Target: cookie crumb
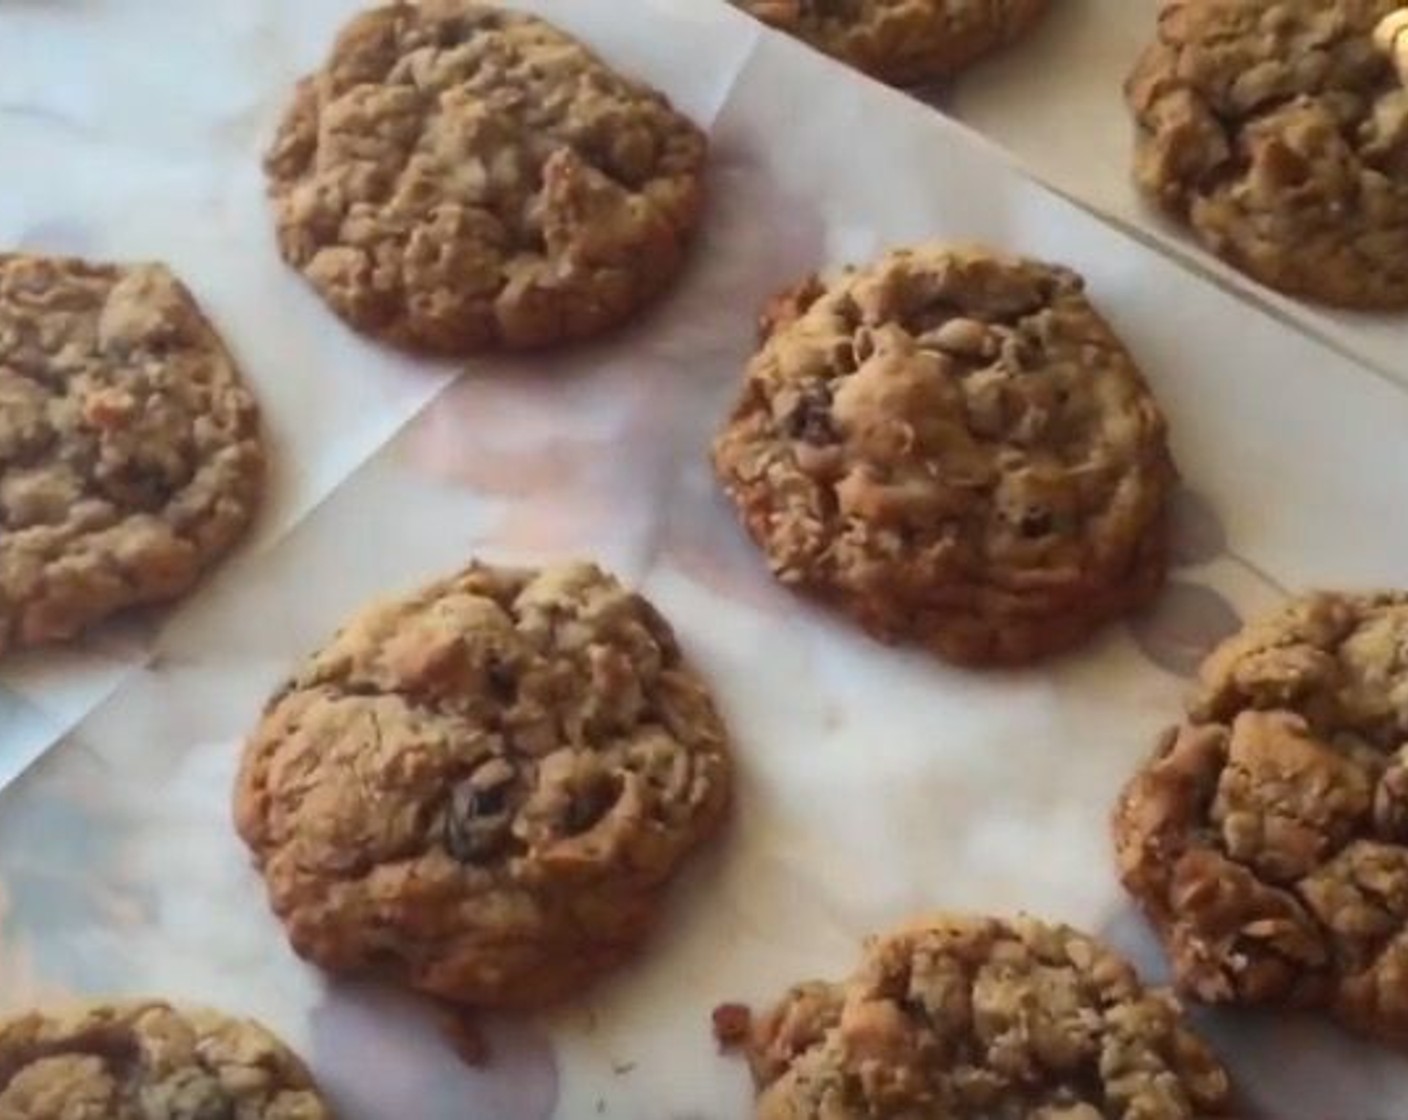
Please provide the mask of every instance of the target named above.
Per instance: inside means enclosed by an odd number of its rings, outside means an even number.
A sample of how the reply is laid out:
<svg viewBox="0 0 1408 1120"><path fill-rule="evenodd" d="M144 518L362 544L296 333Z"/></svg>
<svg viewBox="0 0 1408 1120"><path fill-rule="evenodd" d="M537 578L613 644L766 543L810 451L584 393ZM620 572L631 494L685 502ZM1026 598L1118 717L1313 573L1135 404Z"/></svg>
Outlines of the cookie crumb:
<svg viewBox="0 0 1408 1120"><path fill-rule="evenodd" d="M748 1006L740 1003L725 1003L717 1006L712 1013L713 1033L720 1050L725 1052L738 1049L746 1043L751 1032L752 1014Z"/></svg>

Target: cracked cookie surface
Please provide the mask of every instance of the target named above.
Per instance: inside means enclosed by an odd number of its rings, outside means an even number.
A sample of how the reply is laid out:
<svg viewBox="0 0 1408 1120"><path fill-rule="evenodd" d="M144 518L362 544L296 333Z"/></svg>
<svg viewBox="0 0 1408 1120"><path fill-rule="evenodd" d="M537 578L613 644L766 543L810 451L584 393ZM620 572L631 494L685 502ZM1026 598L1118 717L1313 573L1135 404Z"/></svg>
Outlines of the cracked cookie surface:
<svg viewBox="0 0 1408 1120"><path fill-rule="evenodd" d="M1182 1012L1172 996L1143 988L1132 968L1110 950L1072 929L1025 918L1009 920L937 915L870 941L857 972L841 983L814 982L798 985L752 1027L746 1049L758 1088L758 1120L1017 1120L1201 1120L1231 1115L1228 1076L1205 1045L1185 1026Z"/></svg>
<svg viewBox="0 0 1408 1120"><path fill-rule="evenodd" d="M269 1032L256 1023L202 1010L178 1010L158 1000L88 1005L52 1011L34 1011L0 1021L0 1120L218 1120L332 1120L333 1115L301 1061Z"/></svg>
<svg viewBox="0 0 1408 1120"><path fill-rule="evenodd" d="M1206 246L1257 280L1283 291L1337 305L1366 308L1408 308L1408 94L1388 55L1375 46L1372 33L1381 19L1400 6L1399 0L1170 0L1160 11L1157 41L1145 51L1125 88L1139 128L1134 172L1140 188L1166 211L1187 222Z"/></svg>
<svg viewBox="0 0 1408 1120"><path fill-rule="evenodd" d="M256 404L217 335L183 285L161 264L122 266L18 254L0 254L0 652L69 639L122 609L176 598L241 537L252 518L262 490L264 462Z"/></svg>
<svg viewBox="0 0 1408 1120"><path fill-rule="evenodd" d="M974 664L1021 663L1075 644L1107 620L1145 601L1160 588L1166 567L1165 499L1174 479L1162 415L1124 346L1087 301L1079 276L1059 267L972 250L931 246L888 254L873 265L808 283L774 301L764 318L764 341L748 367L743 392L713 448L716 472L780 581L841 608L882 641L918 641L947 659Z"/></svg>
<svg viewBox="0 0 1408 1120"><path fill-rule="evenodd" d="M1047 7L1047 0L731 0L736 5L762 21L807 42L823 52L891 84L917 84L946 77L1021 35Z"/></svg>
<svg viewBox="0 0 1408 1120"><path fill-rule="evenodd" d="M541 19L469 0L391 4L359 15L341 32L324 67L301 83L265 162L281 252L337 314L361 332L404 347L453 355L497 347L528 348L585 338L617 325L666 287L681 265L701 204L706 143L702 133L656 92L615 73L585 47Z"/></svg>
<svg viewBox="0 0 1408 1120"><path fill-rule="evenodd" d="M1408 593L1318 594L1301 597L1230 638L1207 659L1184 723L1165 733L1154 756L1128 785L1115 812L1114 830L1122 881L1148 914L1168 950L1180 988L1205 1001L1296 1006L1328 1010L1352 1027L1401 1046L1408 1041L1408 775Z"/></svg>
<svg viewBox="0 0 1408 1120"><path fill-rule="evenodd" d="M668 879L719 823L728 800L729 771L724 728L702 683L684 662L670 627L648 602L590 564L573 564L533 572L474 565L409 597L376 605L355 617L271 701L245 752L236 792L236 818L297 952L332 971L378 971L442 997L470 1005L524 1007L562 999L631 954L648 933Z"/></svg>

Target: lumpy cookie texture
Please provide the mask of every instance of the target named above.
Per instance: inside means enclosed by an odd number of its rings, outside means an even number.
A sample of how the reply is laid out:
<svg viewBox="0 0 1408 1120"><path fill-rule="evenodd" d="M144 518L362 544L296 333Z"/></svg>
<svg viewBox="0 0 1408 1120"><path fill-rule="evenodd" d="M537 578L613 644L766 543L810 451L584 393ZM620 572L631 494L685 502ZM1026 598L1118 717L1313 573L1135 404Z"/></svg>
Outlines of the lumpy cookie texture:
<svg viewBox="0 0 1408 1120"><path fill-rule="evenodd" d="M0 1022L0 1120L332 1120L333 1115L300 1060L259 1024L206 1011L178 1010L161 1001L135 1001L27 1013Z"/></svg>
<svg viewBox="0 0 1408 1120"><path fill-rule="evenodd" d="M1372 34L1380 20L1400 6L1400 0L1170 0L1160 11L1157 41L1144 52L1125 89L1139 128L1135 165L1138 184L1160 206L1188 223L1208 247L1259 281L1287 292L1349 307L1408 308L1408 93L1387 52L1376 47Z"/></svg>
<svg viewBox="0 0 1408 1120"><path fill-rule="evenodd" d="M124 608L167 600L184 592L208 565L237 541L251 520L262 489L264 461L256 404L216 334L182 284L160 264L121 266L26 255L0 254L0 651L67 639Z"/></svg>
<svg viewBox="0 0 1408 1120"><path fill-rule="evenodd" d="M1203 1001L1324 1008L1352 1027L1402 1046L1408 1044L1408 778L1408 593L1313 594L1294 601L1225 642L1207 660L1185 721L1164 735L1154 755L1127 787L1115 812L1115 837L1122 880L1150 917L1168 949L1180 987Z"/></svg>
<svg viewBox="0 0 1408 1120"><path fill-rule="evenodd" d="M353 619L272 701L246 749L236 793L236 818L297 952L332 971L378 971L450 1000L481 1006L534 1006L564 997L633 952L651 926L664 887L686 855L715 829L725 808L730 780L724 729L702 683L685 664L670 627L647 601L589 564L566 565L537 572L475 565L408 598L376 605Z"/></svg>
<svg viewBox="0 0 1408 1120"><path fill-rule="evenodd" d="M806 41L821 50L880 79L897 85L916 84L945 77L1021 35L1045 9L1048 0L731 0L735 4L761 20Z"/></svg>
<svg viewBox="0 0 1408 1120"><path fill-rule="evenodd" d="M762 1120L1184 1120L1230 1116L1230 1080L1209 1050L1184 1024L1182 1012L1170 995L1144 989L1129 964L1093 940L1068 928L1035 921L941 916L916 923L868 944L859 969L846 981L801 983L754 1023L746 1047L758 1088L756 1116Z"/></svg>
<svg viewBox="0 0 1408 1120"><path fill-rule="evenodd" d="M1148 599L1160 587L1166 567L1165 502L1174 477L1162 415L1125 348L1085 298L1081 278L1063 268L978 251L933 246L889 254L873 265L807 284L775 300L764 316L764 341L748 368L741 396L713 447L716 472L780 581L840 607L880 639L919 641L944 657L973 664L1018 663L1073 645L1110 618Z"/></svg>
<svg viewBox="0 0 1408 1120"><path fill-rule="evenodd" d="M337 313L357 329L395 344L431 352L462 353L494 347L532 348L594 335L620 322L661 290L680 266L701 205L705 137L658 93L616 74L579 43L540 19L469 0L423 0L380 7L357 16L340 35L325 66L300 84L266 161L281 251Z"/></svg>

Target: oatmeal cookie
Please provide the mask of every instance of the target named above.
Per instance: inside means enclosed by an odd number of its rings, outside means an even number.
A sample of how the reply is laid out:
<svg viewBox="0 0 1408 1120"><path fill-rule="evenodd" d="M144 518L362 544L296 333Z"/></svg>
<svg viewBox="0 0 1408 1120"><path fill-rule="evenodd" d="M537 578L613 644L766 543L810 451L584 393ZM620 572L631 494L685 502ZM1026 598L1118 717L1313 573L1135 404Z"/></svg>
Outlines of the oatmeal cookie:
<svg viewBox="0 0 1408 1120"><path fill-rule="evenodd" d="M757 18L878 79L897 85L913 85L944 78L1021 35L1047 7L1047 0L731 0Z"/></svg>
<svg viewBox="0 0 1408 1120"><path fill-rule="evenodd" d="M282 255L357 330L404 347L453 355L497 347L528 348L585 338L620 323L665 287L681 265L701 204L705 137L658 93L618 75L579 43L540 19L469 0L425 0L387 5L358 15L341 33L324 67L301 83L265 162Z"/></svg>
<svg viewBox="0 0 1408 1120"><path fill-rule="evenodd" d="M1125 89L1139 128L1134 172L1139 186L1157 205L1189 224L1207 247L1262 283L1292 294L1352 308L1408 308L1408 93L1388 54L1372 41L1376 26L1402 0L1166 0L1159 17L1157 41L1144 52Z"/></svg>
<svg viewBox="0 0 1408 1120"><path fill-rule="evenodd" d="M0 1120L213 1120L237 1117L241 1120L332 1120L333 1115L301 1061L270 1033L254 1022L229 1018L210 1011L178 1010L159 1000L84 1005L59 1011L35 1011L0 1021Z"/></svg>
<svg viewBox="0 0 1408 1120"><path fill-rule="evenodd" d="M0 253L0 651L67 639L122 609L176 598L240 538L251 520L262 489L264 460L255 402L215 332L183 285L161 264L122 266Z"/></svg>
<svg viewBox="0 0 1408 1120"><path fill-rule="evenodd" d="M1069 928L1035 921L938 916L870 941L857 972L841 983L811 982L794 987L772 1011L756 1020L745 1045L758 1089L758 1120L967 1120L1204 1120L1231 1115L1229 1078L1210 1051L1186 1026L1178 1003L1164 992L1145 990L1129 964L1095 941Z"/></svg>
<svg viewBox="0 0 1408 1120"><path fill-rule="evenodd" d="M1164 734L1155 754L1126 788L1115 812L1114 832L1122 881L1149 915L1169 952L1179 987L1202 1001L1325 1008L1351 1027L1399 1045L1408 1045L1408 670L1408 593L1358 594L1317 593L1296 600L1228 640L1208 657L1184 723Z"/></svg>
<svg viewBox="0 0 1408 1120"><path fill-rule="evenodd" d="M354 619L275 696L247 747L236 791L236 823L266 880L271 902L298 953L331 971L378 971L447 999L476 1006L529 1007L561 999L628 956L647 934L668 879L720 821L729 794L725 731L702 682L686 665L669 626L648 602L593 566L578 563L535 572L476 565L405 598L374 606Z"/></svg>
<svg viewBox="0 0 1408 1120"><path fill-rule="evenodd" d="M1174 478L1162 416L1127 351L1085 298L1081 279L1067 269L973 250L930 246L888 254L873 265L809 283L770 305L760 350L749 365L742 394L713 448L716 472L780 581L838 606L883 641L914 640L955 661L975 664L1020 663L1075 644L1102 623L1153 596L1166 569L1166 499Z"/></svg>

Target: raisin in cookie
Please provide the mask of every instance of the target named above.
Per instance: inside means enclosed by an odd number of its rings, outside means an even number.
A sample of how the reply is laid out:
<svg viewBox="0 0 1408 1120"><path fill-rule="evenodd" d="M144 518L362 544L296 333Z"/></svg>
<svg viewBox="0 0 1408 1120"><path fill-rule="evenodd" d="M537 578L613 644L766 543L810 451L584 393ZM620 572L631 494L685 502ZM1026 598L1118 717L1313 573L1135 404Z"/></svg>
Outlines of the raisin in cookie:
<svg viewBox="0 0 1408 1120"><path fill-rule="evenodd" d="M1016 1120L1202 1120L1231 1115L1229 1078L1206 1046L1188 1030L1177 1002L1164 992L1144 990L1132 968L1114 953L1076 931L1026 918L1013 920L941 916L919 922L869 942L859 969L842 983L814 982L797 986L752 1027L746 1046L759 1092L756 1114L761 1120Z"/></svg>
<svg viewBox="0 0 1408 1120"><path fill-rule="evenodd" d="M1388 55L1372 41L1375 28L1402 0L1170 0L1160 12L1157 41L1145 51L1125 89L1139 127L1135 167L1138 184L1153 201L1189 224L1206 246L1257 280L1280 290L1338 305L1367 308L1408 308L1408 94Z"/></svg>
<svg viewBox="0 0 1408 1120"><path fill-rule="evenodd" d="M53 1012L31 1012L0 1022L0 1120L298 1120L332 1120L333 1115L301 1061L275 1037L255 1023L207 1011L177 1010L163 1002L153 1000L91 1005Z"/></svg>
<svg viewBox="0 0 1408 1120"><path fill-rule="evenodd" d="M402 346L448 354L498 347L537 347L597 334L620 322L665 287L679 268L700 208L705 137L658 93L614 73L586 48L542 20L469 0L394 3L359 15L343 30L323 68L301 83L266 161L281 251L341 317L362 332Z"/></svg>
<svg viewBox="0 0 1408 1120"><path fill-rule="evenodd" d="M1081 279L1066 269L979 251L930 246L887 255L875 264L807 285L774 302L764 320L764 342L748 368L743 393L714 447L715 470L780 581L837 605L882 640L917 640L948 659L974 664L1021 663L1077 643L1103 622L1151 597L1165 573L1165 501L1174 478L1162 416L1125 348L1084 297Z"/></svg>
<svg viewBox="0 0 1408 1120"><path fill-rule="evenodd" d="M172 599L188 589L206 567L238 541L251 520L262 489L264 459L255 403L223 345L183 285L162 265L120 266L24 255L0 254L0 651L66 639L124 608Z"/></svg>
<svg viewBox="0 0 1408 1120"><path fill-rule="evenodd" d="M761 20L804 41L835 58L895 85L917 84L946 77L1025 32L1047 6L1047 0L731 0L736 5Z"/></svg>
<svg viewBox="0 0 1408 1120"><path fill-rule="evenodd" d="M1359 1031L1408 1046L1408 776L1408 594L1312 594L1251 625L1210 654L1183 724L1165 734L1154 756L1126 788L1113 824L1121 876L1164 939L1180 988L1205 1001L1325 1008Z"/></svg>
<svg viewBox="0 0 1408 1120"><path fill-rule="evenodd" d="M670 628L649 603L591 565L575 564L533 572L476 565L404 599L378 604L355 618L274 698L247 747L236 792L236 818L297 952L332 971L377 970L450 1000L478 1006L534 1006L565 997L631 953L649 930L666 884L686 855L715 829L725 808L730 780L724 729L703 684L685 664Z"/></svg>

